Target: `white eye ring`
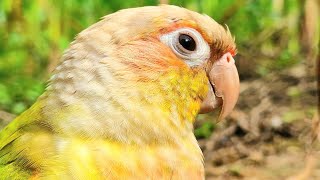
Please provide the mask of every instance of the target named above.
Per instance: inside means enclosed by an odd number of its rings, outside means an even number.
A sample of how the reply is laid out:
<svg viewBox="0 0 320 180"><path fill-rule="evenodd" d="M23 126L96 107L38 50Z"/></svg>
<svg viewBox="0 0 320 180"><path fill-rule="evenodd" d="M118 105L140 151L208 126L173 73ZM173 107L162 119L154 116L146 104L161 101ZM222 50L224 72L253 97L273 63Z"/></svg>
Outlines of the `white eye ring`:
<svg viewBox="0 0 320 180"><path fill-rule="evenodd" d="M201 64L210 57L210 48L199 32L194 29L190 28L182 28L177 30L176 30L167 34L165 34L160 37L160 41L170 47L173 52L179 57L186 61L186 63L190 66L197 66ZM195 50L190 51L186 49L180 44L179 39L180 35L187 35L191 37L195 42Z"/></svg>

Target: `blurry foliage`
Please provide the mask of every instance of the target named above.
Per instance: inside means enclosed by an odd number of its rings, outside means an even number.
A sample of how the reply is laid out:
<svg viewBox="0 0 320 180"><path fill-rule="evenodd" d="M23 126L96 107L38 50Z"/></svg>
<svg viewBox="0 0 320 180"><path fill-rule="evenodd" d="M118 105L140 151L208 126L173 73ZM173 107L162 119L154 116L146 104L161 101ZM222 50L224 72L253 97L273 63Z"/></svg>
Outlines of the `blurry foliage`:
<svg viewBox="0 0 320 180"><path fill-rule="evenodd" d="M103 16L123 8L127 8L135 6L152 5L156 5L158 1L152 0L147 0L138 2L134 1L107 1L99 0L93 1L75 0L59 1L51 0L2 0L0 3L0 40L1 44L0 49L0 109L2 109L16 114L20 113L30 106L43 91L45 87L45 83L56 64L57 64L62 53L68 46L76 34L98 20Z"/></svg>
<svg viewBox="0 0 320 180"><path fill-rule="evenodd" d="M207 121L203 123L199 128L195 129L194 133L197 138L209 138L211 135L215 127L216 126L212 123L214 122L208 121Z"/></svg>
<svg viewBox="0 0 320 180"><path fill-rule="evenodd" d="M0 0L0 7L0 109L15 113L20 113L32 104L45 88L45 82L58 62L61 55L76 34L98 20L105 15L124 8L158 4L157 0L122 1L114 0L97 0L93 1L77 0ZM241 76L264 75L275 69L281 69L300 61L300 25L302 10L301 1L297 0L220 0L171 0L170 3L203 13L207 14L220 23L227 24L236 39L239 51L238 56ZM200 134L200 136L207 136L207 133ZM208 125L207 129L211 129L212 125Z"/></svg>

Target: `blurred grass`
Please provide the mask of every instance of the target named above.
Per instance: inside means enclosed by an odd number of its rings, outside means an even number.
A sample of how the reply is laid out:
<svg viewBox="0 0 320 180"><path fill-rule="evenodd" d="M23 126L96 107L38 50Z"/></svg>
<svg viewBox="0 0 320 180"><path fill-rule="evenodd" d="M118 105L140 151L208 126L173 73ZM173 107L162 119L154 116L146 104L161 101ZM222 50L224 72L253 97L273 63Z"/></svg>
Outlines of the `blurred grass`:
<svg viewBox="0 0 320 180"><path fill-rule="evenodd" d="M51 72L59 61L60 56L77 33L97 21L103 16L124 8L158 4L158 0L141 0L137 1L131 0L124 1L110 0L97 0L93 1L77 0L1 0L0 6L0 109L16 114L20 113L30 106L43 91L45 87L45 83ZM222 1L216 0L171 0L170 3L203 13L207 14L220 23L227 24L236 39L239 52L237 56L241 79L265 75L273 71L282 69L301 62L302 48L301 39L304 10L303 1L295 0L226 0ZM212 129L209 125L206 129ZM207 132L201 135L207 136Z"/></svg>

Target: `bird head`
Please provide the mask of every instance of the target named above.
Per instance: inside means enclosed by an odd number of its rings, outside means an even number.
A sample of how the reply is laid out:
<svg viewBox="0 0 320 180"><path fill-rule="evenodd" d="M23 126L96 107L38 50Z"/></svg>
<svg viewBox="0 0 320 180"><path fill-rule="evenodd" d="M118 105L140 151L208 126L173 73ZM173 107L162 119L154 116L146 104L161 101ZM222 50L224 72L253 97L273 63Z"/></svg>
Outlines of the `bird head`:
<svg viewBox="0 0 320 180"><path fill-rule="evenodd" d="M239 92L239 78L233 57L236 53L236 46L228 28L220 25L208 16L199 14L180 7L165 5L154 7L148 7L125 9L104 17L102 20L81 32L63 55L61 64L55 69L55 74L51 79L46 93L49 103L69 108L76 104L78 111L89 113L91 117L95 116L94 120L84 120L89 130L95 129L95 134L124 134L128 132L129 127L144 128L153 132L157 131L153 125L144 125L149 122L156 123L159 132L162 123L167 119L173 127L178 127L186 122L193 122L197 113L207 113L222 106L219 119L223 119L235 106ZM85 115L78 114L78 118L72 117L70 121L77 119L76 123L79 124L80 119L84 119ZM77 127L76 131L82 128Z"/></svg>
<svg viewBox="0 0 320 180"><path fill-rule="evenodd" d="M148 63L155 63L151 66L158 65L162 65L161 70L164 68L189 68L194 72L202 71L206 73L208 88L208 92L205 98L202 98L200 113L205 113L210 112L218 107L222 106L219 117L219 120L223 119L231 112L237 101L239 93L239 79L238 74L233 57L236 55L236 46L234 40L227 26L223 27L208 16L174 6L163 5L159 7L150 7L130 9L130 12L126 10L121 11L111 16L107 16L105 20L116 19L115 26L119 23L124 26L116 26L118 28L114 33L118 36L114 37L120 43L141 42L137 46L143 48L134 53L133 48L128 48L125 53L139 55L139 57L131 57L137 62L148 59ZM153 70L147 67L144 69L136 63L143 70Z"/></svg>

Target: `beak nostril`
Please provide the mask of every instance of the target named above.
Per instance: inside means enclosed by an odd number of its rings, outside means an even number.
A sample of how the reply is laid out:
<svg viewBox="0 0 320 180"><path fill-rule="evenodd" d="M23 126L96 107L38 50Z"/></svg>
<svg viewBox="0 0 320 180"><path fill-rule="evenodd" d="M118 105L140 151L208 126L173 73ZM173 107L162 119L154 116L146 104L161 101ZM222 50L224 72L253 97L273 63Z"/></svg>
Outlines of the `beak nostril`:
<svg viewBox="0 0 320 180"><path fill-rule="evenodd" d="M227 61L230 62L230 58L231 57L227 56Z"/></svg>

